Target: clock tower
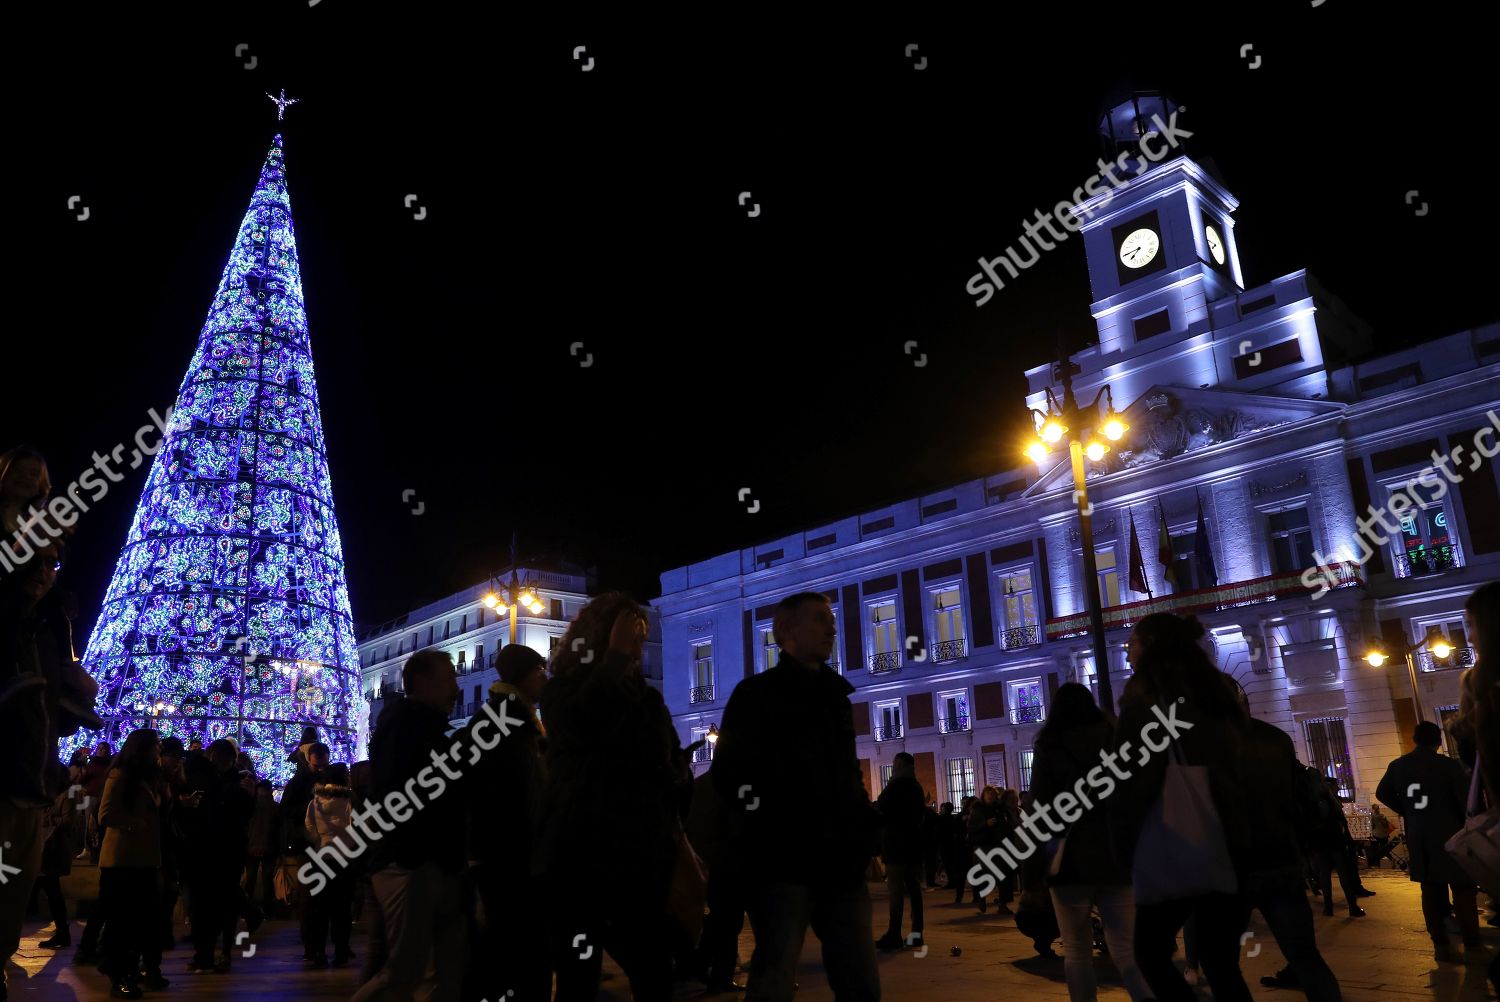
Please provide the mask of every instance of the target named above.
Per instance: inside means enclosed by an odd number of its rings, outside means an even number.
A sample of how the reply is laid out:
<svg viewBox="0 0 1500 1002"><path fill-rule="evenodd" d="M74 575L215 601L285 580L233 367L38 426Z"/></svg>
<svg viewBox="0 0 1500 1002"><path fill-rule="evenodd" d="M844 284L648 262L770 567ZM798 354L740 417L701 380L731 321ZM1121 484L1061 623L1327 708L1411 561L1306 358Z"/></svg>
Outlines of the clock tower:
<svg viewBox="0 0 1500 1002"><path fill-rule="evenodd" d="M1244 287L1235 243L1233 214L1239 203L1203 166L1189 157L1185 149L1189 136L1179 104L1162 93L1138 93L1104 110L1098 124L1105 155L1099 162L1102 184L1089 189L1097 193L1073 208L1081 220L1101 352L1107 354L1169 332L1183 330L1208 317L1208 304L1240 292Z"/></svg>

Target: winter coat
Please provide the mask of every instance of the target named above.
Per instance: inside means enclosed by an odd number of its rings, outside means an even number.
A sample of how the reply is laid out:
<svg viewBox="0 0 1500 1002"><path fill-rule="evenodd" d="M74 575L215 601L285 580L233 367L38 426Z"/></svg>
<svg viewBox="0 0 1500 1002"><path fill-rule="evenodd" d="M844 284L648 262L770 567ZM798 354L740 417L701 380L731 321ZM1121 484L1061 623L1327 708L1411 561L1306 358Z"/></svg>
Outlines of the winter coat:
<svg viewBox="0 0 1500 1002"><path fill-rule="evenodd" d="M709 772L705 772L694 780L689 815L686 826L689 841L712 875L721 873L738 863L730 845L731 815L728 807L718 795Z"/></svg>
<svg viewBox="0 0 1500 1002"><path fill-rule="evenodd" d="M254 797L242 787L238 772L219 772L205 756L198 756L187 763L186 785L190 791L202 794L195 807L182 806L178 817L185 839L183 862L191 875L232 870L237 872L243 867L247 852L249 822L254 810Z"/></svg>
<svg viewBox="0 0 1500 1002"><path fill-rule="evenodd" d="M395 822L392 811L382 808L382 815L395 828L373 843L369 864L372 871L391 865L413 870L430 861L446 874L458 874L464 867L465 804L466 790L453 788L462 785L464 765L451 757L456 744L445 736L448 728L447 713L398 694L390 694L377 722L370 748L371 774L371 800L383 803L398 790L404 799L416 800L406 821ZM446 769L434 761L434 753Z"/></svg>
<svg viewBox="0 0 1500 1002"><path fill-rule="evenodd" d="M274 857L279 853L278 838L278 816L279 806L274 799L269 797L263 798L257 795L249 827L247 849L248 855L255 858Z"/></svg>
<svg viewBox="0 0 1500 1002"><path fill-rule="evenodd" d="M40 873L49 876L68 876L71 872L71 863L83 837L84 815L81 809L83 802L82 790L77 790L72 797L67 791L61 792L43 815L45 838Z"/></svg>
<svg viewBox="0 0 1500 1002"><path fill-rule="evenodd" d="M1464 826L1469 780L1461 763L1428 747L1419 748L1391 762L1377 787L1377 799L1403 818L1406 842L1409 855L1409 879L1419 882L1442 882L1471 887L1472 881L1444 848L1445 842Z"/></svg>
<svg viewBox="0 0 1500 1002"><path fill-rule="evenodd" d="M860 880L877 845L880 817L870 802L856 750L850 683L826 665L809 667L784 655L776 666L738 682L725 709L711 772L717 791L735 814L737 850L755 878L806 884L825 881L844 883Z"/></svg>
<svg viewBox="0 0 1500 1002"><path fill-rule="evenodd" d="M1251 846L1246 873L1246 892L1252 895L1299 887L1306 867L1302 846L1306 841L1302 834L1313 821L1308 815L1313 808L1303 790L1302 772L1304 768L1297 759L1292 739L1284 730L1266 722L1251 718L1243 744L1244 766L1243 774L1249 799L1249 814L1255 818L1249 832Z"/></svg>
<svg viewBox="0 0 1500 1002"><path fill-rule="evenodd" d="M462 745L465 775L473 791L468 810L467 858L477 863L493 863L526 871L531 865L535 830L539 822L544 778L541 735L533 712L513 685L496 681L489 689L487 703L509 732L482 710L453 737Z"/></svg>
<svg viewBox="0 0 1500 1002"><path fill-rule="evenodd" d="M161 868L161 843L159 802L153 791L146 784L140 784L132 802L126 803L129 782L119 769L109 771L100 803L99 824L104 833L98 867L138 867Z"/></svg>
<svg viewBox="0 0 1500 1002"><path fill-rule="evenodd" d="M1175 752L1170 748L1151 753L1144 743L1148 740L1159 745L1171 736L1161 719L1179 722L1175 745L1188 765L1206 767L1212 801L1219 818L1229 855L1237 873L1242 875L1252 867L1251 832L1255 826L1248 811L1250 798L1244 777L1244 732L1238 721L1215 718L1190 699L1154 707L1146 699L1136 676L1127 684L1115 733L1117 768L1128 776L1108 802L1118 861L1127 866L1133 866L1136 844L1149 813L1160 798L1168 764ZM1170 860L1149 860L1147 865L1170 865Z"/></svg>
<svg viewBox="0 0 1500 1002"><path fill-rule="evenodd" d="M922 859L922 829L927 812L925 806L925 793L914 776L897 776L890 780L875 803L884 821L882 854L886 864L915 864Z"/></svg>
<svg viewBox="0 0 1500 1002"><path fill-rule="evenodd" d="M1055 885L1078 884L1122 885L1130 883L1130 873L1114 856L1109 817L1100 793L1108 789L1099 772L1095 774L1095 785L1086 780L1090 772L1101 765L1100 753L1111 747L1113 729L1109 721L1102 721L1060 732L1045 744L1037 744L1034 754L1031 791L1036 804L1054 804L1058 794L1065 792L1079 801L1070 813L1078 812L1078 818L1066 828L1059 871L1050 881ZM1064 823L1055 808L1052 814ZM1056 850L1049 843L1047 855Z"/></svg>
<svg viewBox="0 0 1500 1002"><path fill-rule="evenodd" d="M303 760L298 765L293 777L287 782L278 809L281 847L296 850L306 847L303 823L307 809L312 799L314 787L321 782L321 775L314 772Z"/></svg>
<svg viewBox="0 0 1500 1002"><path fill-rule="evenodd" d="M309 846L315 849L325 848L336 842L350 855L354 847L354 841L344 836L352 822L352 791L349 787L324 783L316 786L304 818L304 833Z"/></svg>
<svg viewBox="0 0 1500 1002"><path fill-rule="evenodd" d="M682 764L680 742L660 693L645 681L624 655L611 650L596 664L550 680L542 693L541 706L547 728L546 785L542 801L540 833L534 847L533 872L542 879L574 885L581 880L591 893L604 893L608 907L657 908L666 898L681 830L678 812L679 784L686 786L690 779Z"/></svg>
<svg viewBox="0 0 1500 1002"><path fill-rule="evenodd" d="M0 763L0 798L17 806L47 807L61 788L62 772L56 758L58 737L76 732L78 722L58 702L66 693L91 706L98 686L73 659L71 627L63 595L55 589L35 602L20 591L29 568L23 567L0 578ZM92 765L97 779L91 791L96 804L110 763L106 760Z"/></svg>
<svg viewBox="0 0 1500 1002"><path fill-rule="evenodd" d="M982 799L975 802L971 809L967 823L967 834L969 847L975 849L988 849L999 845L1004 837L1016 827L1009 817L1009 813L998 801L994 804L986 804ZM989 824L992 819L995 823Z"/></svg>

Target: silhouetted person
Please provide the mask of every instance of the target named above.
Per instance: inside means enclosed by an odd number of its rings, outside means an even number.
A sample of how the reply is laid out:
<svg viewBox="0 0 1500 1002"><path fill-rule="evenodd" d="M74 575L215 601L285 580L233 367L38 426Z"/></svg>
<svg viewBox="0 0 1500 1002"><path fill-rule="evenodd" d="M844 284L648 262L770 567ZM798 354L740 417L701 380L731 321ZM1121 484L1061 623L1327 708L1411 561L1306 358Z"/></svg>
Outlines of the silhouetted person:
<svg viewBox="0 0 1500 1002"><path fill-rule="evenodd" d="M716 787L739 819L736 844L747 873L748 910L755 938L747 1000L791 1000L795 974L808 925L822 942L823 965L836 997L851 1002L879 999L880 991L865 871L874 848L880 817L869 802L856 752L850 683L826 664L837 635L833 612L825 595L807 592L785 598L777 605L772 628L782 655L775 666L738 683L724 712L712 773Z"/></svg>
<svg viewBox="0 0 1500 1002"><path fill-rule="evenodd" d="M594 598L580 611L553 657L553 676L542 692L541 711L547 730L546 779L536 870L553 911L550 922L558 1002L593 999L597 995L603 950L623 968L635 1000L651 1002L671 997L675 932L666 910L682 834L678 811L681 787L688 779L680 759L680 742L660 693L647 683L640 670L647 629L646 612L625 594L610 593Z"/></svg>
<svg viewBox="0 0 1500 1002"><path fill-rule="evenodd" d="M486 694L490 708L517 722L496 743L487 732L495 726L489 714L479 712L457 736L475 760L469 767L468 862L480 912L472 948L483 961L470 966L470 997L498 1000L513 990L516 998L545 998L551 989L545 921L530 907L517 907L517 902L542 903L546 890L531 875L535 827L539 819L544 778L542 759L544 736L535 711L547 679L545 660L540 653L520 643L503 646L496 659L498 678Z"/></svg>
<svg viewBox="0 0 1500 1002"><path fill-rule="evenodd" d="M154 985L166 987L160 975L161 950L156 921L161 859L160 809L156 789L160 769L158 735L155 730L141 729L130 732L107 777L99 814L103 837L100 856L100 903L104 916L103 949L105 971L112 981L111 998L142 998L140 971L144 965Z"/></svg>
<svg viewBox="0 0 1500 1002"><path fill-rule="evenodd" d="M884 822L882 854L886 868L886 881L890 897L888 927L884 934L875 944L878 949L893 951L908 945L922 945L924 924L922 890L922 829L926 814L924 791L915 776L915 759L910 753L901 752L894 755L891 777L875 803ZM912 931L909 939L903 939L901 930L904 901L910 901L912 916Z"/></svg>
<svg viewBox="0 0 1500 1002"><path fill-rule="evenodd" d="M1453 915L1459 925L1465 948L1480 949L1476 886L1445 849L1445 842L1464 825L1470 783L1460 762L1439 753L1443 731L1430 720L1417 724L1413 735L1416 749L1390 763L1376 790L1378 799L1403 818L1409 857L1408 879L1420 883L1423 918L1434 947L1434 958L1441 962L1458 962L1461 958L1454 950L1443 922L1448 912L1448 897L1451 890Z"/></svg>

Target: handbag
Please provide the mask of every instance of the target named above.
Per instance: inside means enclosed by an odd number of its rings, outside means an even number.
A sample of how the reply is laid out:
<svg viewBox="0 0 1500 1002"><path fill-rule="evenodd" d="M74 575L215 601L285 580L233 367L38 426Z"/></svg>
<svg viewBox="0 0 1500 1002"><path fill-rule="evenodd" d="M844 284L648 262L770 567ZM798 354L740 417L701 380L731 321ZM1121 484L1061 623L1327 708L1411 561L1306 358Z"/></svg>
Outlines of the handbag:
<svg viewBox="0 0 1500 1002"><path fill-rule="evenodd" d="M707 902L707 875L705 866L680 827L677 832L677 849L667 901L667 913L696 944L701 934Z"/></svg>
<svg viewBox="0 0 1500 1002"><path fill-rule="evenodd" d="M1132 874L1137 904L1148 904L1190 898L1213 892L1234 893L1239 886L1220 818L1210 793L1210 779L1207 767L1188 765L1175 741L1169 746L1169 757L1160 796L1149 811L1141 831L1133 859Z"/></svg>
<svg viewBox="0 0 1500 1002"><path fill-rule="evenodd" d="M1446 842L1444 848L1471 879L1492 896L1500 896L1500 805L1491 805L1486 811L1480 811L1480 776L1482 763L1476 758L1466 812L1468 816L1463 827Z"/></svg>

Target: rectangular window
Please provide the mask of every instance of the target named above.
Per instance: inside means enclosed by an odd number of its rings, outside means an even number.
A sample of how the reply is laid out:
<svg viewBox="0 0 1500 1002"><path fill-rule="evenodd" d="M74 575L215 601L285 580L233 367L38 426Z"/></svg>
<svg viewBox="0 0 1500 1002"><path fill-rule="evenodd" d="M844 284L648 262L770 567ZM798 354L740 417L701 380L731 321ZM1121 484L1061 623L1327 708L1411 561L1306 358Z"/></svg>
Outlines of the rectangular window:
<svg viewBox="0 0 1500 1002"><path fill-rule="evenodd" d="M870 611L873 636L874 654L897 654L901 648L898 635L896 604L892 601L872 606Z"/></svg>
<svg viewBox="0 0 1500 1002"><path fill-rule="evenodd" d="M1273 573L1280 574L1298 573L1316 565L1314 541L1306 506L1268 514L1267 519L1267 535L1270 543Z"/></svg>
<svg viewBox="0 0 1500 1002"><path fill-rule="evenodd" d="M1096 549L1096 569L1098 577L1100 599L1103 607L1112 607L1121 604L1120 578L1113 545Z"/></svg>
<svg viewBox="0 0 1500 1002"><path fill-rule="evenodd" d="M475 657L474 662L476 669L481 669L485 666L484 653L484 645L479 643L476 647Z"/></svg>
<svg viewBox="0 0 1500 1002"><path fill-rule="evenodd" d="M434 641L434 635L435 627L429 624L429 628L427 642L428 646L432 645Z"/></svg>
<svg viewBox="0 0 1500 1002"><path fill-rule="evenodd" d="M1023 793L1028 792L1031 784L1034 750L1029 748L1020 751L1018 755L1018 766L1019 792Z"/></svg>
<svg viewBox="0 0 1500 1002"><path fill-rule="evenodd" d="M485 624L485 609L482 605L478 610L477 615L478 616L477 623L477 627L483 627Z"/></svg>
<svg viewBox="0 0 1500 1002"><path fill-rule="evenodd" d="M711 687L714 683L712 644L701 644L693 646L694 676L694 687Z"/></svg>
<svg viewBox="0 0 1500 1002"><path fill-rule="evenodd" d="M1000 573L1000 603L1001 643L1002 649L1009 650L1041 644L1041 637L1032 569L1025 566Z"/></svg>
<svg viewBox="0 0 1500 1002"><path fill-rule="evenodd" d="M466 668L466 650L460 649L457 653L457 669L461 672Z"/></svg>
<svg viewBox="0 0 1500 1002"><path fill-rule="evenodd" d="M551 635L549 638L549 659L553 656L558 648L562 645L563 636Z"/></svg>
<svg viewBox="0 0 1500 1002"><path fill-rule="evenodd" d="M1445 751L1450 757L1459 758L1459 751L1449 731L1449 725L1458 714L1460 708L1456 705L1438 706L1435 710L1439 717L1439 724L1443 733L1443 742Z"/></svg>
<svg viewBox="0 0 1500 1002"><path fill-rule="evenodd" d="M835 628L835 634L833 646L830 655L829 666L842 675L845 669L841 662L842 649L841 642L839 610L838 605L832 605L831 610L834 618Z"/></svg>
<svg viewBox="0 0 1500 1002"><path fill-rule="evenodd" d="M467 632L467 613L461 615L460 634Z"/></svg>
<svg viewBox="0 0 1500 1002"><path fill-rule="evenodd" d="M875 738L880 741L900 739L903 735L901 704L899 700L876 704L875 708L877 723Z"/></svg>
<svg viewBox="0 0 1500 1002"><path fill-rule="evenodd" d="M1418 670L1426 672L1470 668L1475 664L1476 658L1467 638L1463 616L1459 613L1452 613L1445 617L1422 618L1412 622L1420 649L1413 654ZM1438 642L1433 630L1448 643L1450 650L1446 656L1440 657L1433 649Z"/></svg>
<svg viewBox="0 0 1500 1002"><path fill-rule="evenodd" d="M939 723L940 733L956 733L969 730L970 723L968 697L967 690L938 694L940 712Z"/></svg>
<svg viewBox="0 0 1500 1002"><path fill-rule="evenodd" d="M1457 547L1456 537L1451 531L1451 515L1443 499L1437 497L1439 486L1415 483L1390 486L1389 495L1402 494L1416 503L1411 505L1403 503L1399 510L1401 516L1401 531L1393 541L1397 577L1411 577L1435 574L1463 565Z"/></svg>
<svg viewBox="0 0 1500 1002"><path fill-rule="evenodd" d="M960 590L956 587L939 591L934 597L936 635L939 643L950 641L963 641L965 637Z"/></svg>
<svg viewBox="0 0 1500 1002"><path fill-rule="evenodd" d="M690 744L703 743L700 747L693 749L693 760L695 764L712 762L715 744L707 740L709 732L708 727L693 727L691 731Z"/></svg>
<svg viewBox="0 0 1500 1002"><path fill-rule="evenodd" d="M1337 779L1340 799L1353 800L1355 789L1352 765L1343 718L1323 718L1306 721L1304 726L1310 765L1318 770L1321 775Z"/></svg>
<svg viewBox="0 0 1500 1002"><path fill-rule="evenodd" d="M1199 581L1199 569L1196 557L1196 529L1175 534L1170 537L1177 580L1181 583L1181 591L1197 590L1205 585Z"/></svg>
<svg viewBox="0 0 1500 1002"><path fill-rule="evenodd" d="M762 657L760 671L768 670L776 666L779 656L779 646L775 640L773 628L769 625L764 625L760 628Z"/></svg>
<svg viewBox="0 0 1500 1002"><path fill-rule="evenodd" d="M1043 721L1045 717L1042 682L1038 679L1010 683L1011 722L1016 725L1039 723Z"/></svg>
<svg viewBox="0 0 1500 1002"><path fill-rule="evenodd" d="M970 756L945 760L947 800L958 808L964 797L975 796L975 774L973 760Z"/></svg>
<svg viewBox="0 0 1500 1002"><path fill-rule="evenodd" d="M446 640L451 638L451 621L445 620L443 639Z"/></svg>
<svg viewBox="0 0 1500 1002"><path fill-rule="evenodd" d="M880 780L882 791L889 784L893 770L893 764L884 764L880 766Z"/></svg>

